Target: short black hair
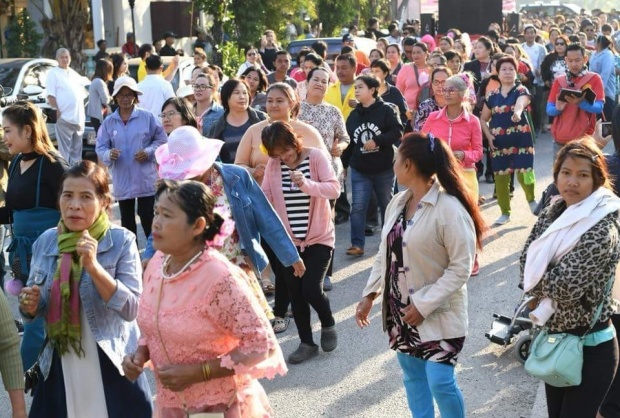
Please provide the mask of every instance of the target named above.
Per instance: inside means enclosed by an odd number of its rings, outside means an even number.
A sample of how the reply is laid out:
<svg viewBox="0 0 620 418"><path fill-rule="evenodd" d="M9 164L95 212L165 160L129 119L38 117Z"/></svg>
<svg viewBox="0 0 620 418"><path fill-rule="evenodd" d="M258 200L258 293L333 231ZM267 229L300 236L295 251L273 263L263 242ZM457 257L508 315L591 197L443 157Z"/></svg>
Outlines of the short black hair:
<svg viewBox="0 0 620 418"><path fill-rule="evenodd" d="M101 39L97 41L97 47L101 47L101 44L106 43L106 40L105 39Z"/></svg>
<svg viewBox="0 0 620 418"><path fill-rule="evenodd" d="M355 68L356 68L357 64L357 61L355 55L351 53L346 53L348 54L341 54L337 56L335 61L348 61L351 66Z"/></svg>
<svg viewBox="0 0 620 418"><path fill-rule="evenodd" d="M224 83L221 89L220 93L221 99L221 103L224 108L226 114L230 112L229 103L228 103L231 97L233 92L238 86L243 85L248 93L250 89L245 80L235 78L231 78Z"/></svg>
<svg viewBox="0 0 620 418"><path fill-rule="evenodd" d="M347 45L348 46L343 46L341 49L340 54L349 54L354 52L353 48Z"/></svg>
<svg viewBox="0 0 620 418"><path fill-rule="evenodd" d="M324 59L326 57L327 49L328 48L326 43L322 41L315 41L311 46L312 50L314 50L318 55Z"/></svg>
<svg viewBox="0 0 620 418"><path fill-rule="evenodd" d="M378 96L378 90L380 86L379 81L374 77L370 75L365 74L357 77L356 77L355 81L362 81L370 90L370 88L374 88L375 90L372 97L377 98Z"/></svg>
<svg viewBox="0 0 620 418"><path fill-rule="evenodd" d="M280 56L284 55L290 58L290 55L288 51L284 50L280 50L275 53L275 56L274 63L276 59L277 61L278 56Z"/></svg>
<svg viewBox="0 0 620 418"><path fill-rule="evenodd" d="M586 54L586 50L585 47L578 42L573 42L568 45L566 49L566 53L568 53L570 51L580 51L583 56L587 55Z"/></svg>
<svg viewBox="0 0 620 418"><path fill-rule="evenodd" d="M153 51L153 47L151 44L145 43L147 44L142 44L139 48L138 53L139 57L144 60L146 53L152 53Z"/></svg>
<svg viewBox="0 0 620 418"><path fill-rule="evenodd" d="M159 69L163 66L163 62L161 57L160 56L155 54L151 54L150 56L146 58L145 62L146 66L146 69L151 70L155 70Z"/></svg>
<svg viewBox="0 0 620 418"><path fill-rule="evenodd" d="M323 58L322 58L318 55L312 52L309 52L305 57L305 61L309 61L314 63L314 64L318 66L322 66L323 64Z"/></svg>

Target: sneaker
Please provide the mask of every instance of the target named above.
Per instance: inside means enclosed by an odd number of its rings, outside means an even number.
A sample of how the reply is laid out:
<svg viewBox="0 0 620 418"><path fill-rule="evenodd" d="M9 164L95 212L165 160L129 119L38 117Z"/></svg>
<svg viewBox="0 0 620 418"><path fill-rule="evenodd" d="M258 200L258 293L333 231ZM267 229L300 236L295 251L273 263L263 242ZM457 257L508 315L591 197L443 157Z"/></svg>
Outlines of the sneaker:
<svg viewBox="0 0 620 418"><path fill-rule="evenodd" d="M486 183L492 184L494 183L494 179L493 174L490 173L485 175L485 179Z"/></svg>
<svg viewBox="0 0 620 418"><path fill-rule="evenodd" d="M364 230L365 237L366 236L373 236L375 232L375 228L371 226L366 226Z"/></svg>
<svg viewBox="0 0 620 418"><path fill-rule="evenodd" d="M347 222L348 222L349 218L347 216L337 215L335 218L335 224L338 225L343 224Z"/></svg>
<svg viewBox="0 0 620 418"><path fill-rule="evenodd" d="M538 206L538 203L534 200L528 203L530 209L533 214L536 214L536 210Z"/></svg>
<svg viewBox="0 0 620 418"><path fill-rule="evenodd" d="M360 256L364 255L364 249L356 246L353 246L348 249L347 248L346 254L352 256Z"/></svg>
<svg viewBox="0 0 620 418"><path fill-rule="evenodd" d="M321 333L321 347L324 352L330 352L336 349L338 342L335 326L327 327L322 328Z"/></svg>
<svg viewBox="0 0 620 418"><path fill-rule="evenodd" d="M480 269L477 254L476 254L474 262L474 264L470 277L474 277L479 275L479 271Z"/></svg>
<svg viewBox="0 0 620 418"><path fill-rule="evenodd" d="M500 226L505 224L510 221L510 215L503 214L492 224L495 226Z"/></svg>
<svg viewBox="0 0 620 418"><path fill-rule="evenodd" d="M333 289L333 285L332 285L330 276L325 276L323 286L323 291L327 292L332 290Z"/></svg>
<svg viewBox="0 0 620 418"><path fill-rule="evenodd" d="M24 330L24 326L22 320L18 319L15 319L15 325L20 336L23 336Z"/></svg>
<svg viewBox="0 0 620 418"><path fill-rule="evenodd" d="M319 351L319 347L316 345L309 345L304 343L300 343L299 348L290 355L288 359L290 364L298 364L302 362L318 355Z"/></svg>

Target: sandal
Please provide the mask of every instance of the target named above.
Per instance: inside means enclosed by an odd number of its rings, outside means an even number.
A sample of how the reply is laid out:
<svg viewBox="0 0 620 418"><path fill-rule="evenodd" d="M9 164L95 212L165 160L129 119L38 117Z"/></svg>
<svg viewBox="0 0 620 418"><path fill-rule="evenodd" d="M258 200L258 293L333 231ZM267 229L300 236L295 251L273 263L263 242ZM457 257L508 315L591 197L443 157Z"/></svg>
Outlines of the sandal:
<svg viewBox="0 0 620 418"><path fill-rule="evenodd" d="M272 321L272 327L275 334L281 333L286 331L289 325L290 320L289 318L285 318L275 317Z"/></svg>
<svg viewBox="0 0 620 418"><path fill-rule="evenodd" d="M275 287L271 281L267 279L265 279L261 281L261 285L263 293L267 296L274 295L275 293Z"/></svg>

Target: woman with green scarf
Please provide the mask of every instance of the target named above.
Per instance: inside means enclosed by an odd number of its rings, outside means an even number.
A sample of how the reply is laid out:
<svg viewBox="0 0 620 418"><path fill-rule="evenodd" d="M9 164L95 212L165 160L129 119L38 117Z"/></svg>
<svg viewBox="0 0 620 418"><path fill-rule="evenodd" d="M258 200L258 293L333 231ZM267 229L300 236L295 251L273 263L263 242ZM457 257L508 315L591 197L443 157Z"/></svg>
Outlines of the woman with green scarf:
<svg viewBox="0 0 620 418"><path fill-rule="evenodd" d="M113 417L152 417L151 395L146 380L142 378L133 383L124 378L121 363L125 354L137 348L139 330L135 320L142 288L140 261L134 234L124 228L111 224L106 213L111 202L107 176L101 168L86 160L68 169L62 177L59 201L61 219L57 227L48 230L34 243L31 269L27 287L23 288L19 297L20 311L26 323L42 316L46 323L47 340L39 360L41 376L35 390L29 417L71 418L76 417L102 418Z"/></svg>

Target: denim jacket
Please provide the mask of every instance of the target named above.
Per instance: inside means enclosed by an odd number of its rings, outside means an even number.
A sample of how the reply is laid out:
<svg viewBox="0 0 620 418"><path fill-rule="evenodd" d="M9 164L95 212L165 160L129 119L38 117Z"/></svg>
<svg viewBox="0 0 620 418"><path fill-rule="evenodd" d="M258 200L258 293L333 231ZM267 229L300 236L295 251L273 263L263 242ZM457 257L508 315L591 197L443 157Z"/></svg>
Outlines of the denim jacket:
<svg viewBox="0 0 620 418"><path fill-rule="evenodd" d="M210 108L206 112L202 114L202 132L203 136L207 136L210 129L215 123L225 112L225 111L222 105L215 101L213 101Z"/></svg>
<svg viewBox="0 0 620 418"><path fill-rule="evenodd" d="M240 244L244 253L250 258L258 278L267 265L268 260L260 242L262 237L264 239L284 266L290 266L301 258L277 214L265 196L260 187L246 169L232 164L215 163L214 168L223 176L224 189L230 203L232 216L240 239ZM149 236L143 258L151 258L155 252L152 246L152 237Z"/></svg>
<svg viewBox="0 0 620 418"><path fill-rule="evenodd" d="M133 233L119 226L111 224L109 229L99 243L97 250L97 261L116 281L118 287L108 303L104 302L95 287L89 274L83 270L79 285L81 304L98 345L122 374L122 360L125 355L135 352L138 345L139 331L136 320L139 299L142 292L141 267L138 250ZM36 284L42 289L37 313L35 317L46 316L51 287L58 260L57 229L53 228L43 233L34 243L28 287ZM52 346L47 344L39 362L42 373L46 379L50 370L53 352ZM34 318L21 312L25 322L31 322Z"/></svg>

